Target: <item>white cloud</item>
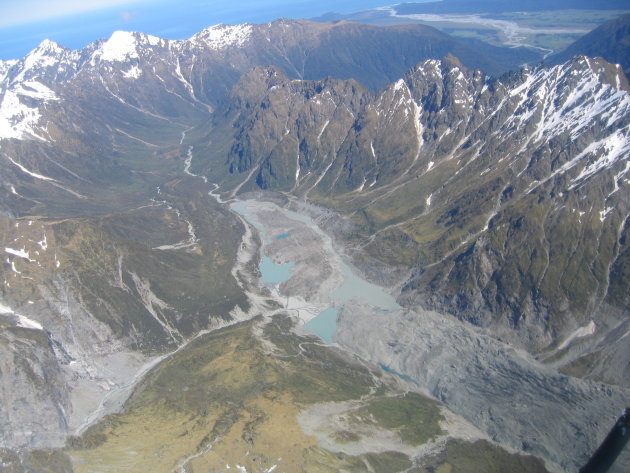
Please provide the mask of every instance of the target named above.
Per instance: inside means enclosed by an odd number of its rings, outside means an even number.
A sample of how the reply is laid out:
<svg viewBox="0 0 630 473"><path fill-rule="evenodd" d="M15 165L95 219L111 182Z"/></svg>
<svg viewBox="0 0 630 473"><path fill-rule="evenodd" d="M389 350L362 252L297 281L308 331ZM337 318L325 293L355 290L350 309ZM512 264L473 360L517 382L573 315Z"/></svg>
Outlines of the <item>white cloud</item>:
<svg viewBox="0 0 630 473"><path fill-rule="evenodd" d="M132 12L126 11L119 13L119 16L122 22L126 23L132 20L136 15L137 14Z"/></svg>
<svg viewBox="0 0 630 473"><path fill-rule="evenodd" d="M121 6L128 6L143 3L148 3L148 0L60 0L56 1L44 0L27 0L6 2L2 0L2 4L0 7L0 27L10 26L77 14L109 8Z"/></svg>

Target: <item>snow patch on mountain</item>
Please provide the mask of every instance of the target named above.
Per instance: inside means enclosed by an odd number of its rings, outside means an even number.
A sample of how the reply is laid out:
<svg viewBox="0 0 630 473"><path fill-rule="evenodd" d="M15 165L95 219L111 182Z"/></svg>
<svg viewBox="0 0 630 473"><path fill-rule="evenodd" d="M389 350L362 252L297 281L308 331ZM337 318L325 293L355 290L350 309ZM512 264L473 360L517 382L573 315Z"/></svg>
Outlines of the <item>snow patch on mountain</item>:
<svg viewBox="0 0 630 473"><path fill-rule="evenodd" d="M251 24L229 25L219 24L208 28L190 38L190 41L195 44L204 44L213 49L219 50L229 47L241 47L250 39L253 28Z"/></svg>
<svg viewBox="0 0 630 473"><path fill-rule="evenodd" d="M43 327L40 323L25 316L17 313L10 307L0 303L0 313L10 314L14 316L16 325L23 328L38 330L43 330Z"/></svg>
<svg viewBox="0 0 630 473"><path fill-rule="evenodd" d="M128 79L137 79L142 75L142 71L141 70L138 66L134 65L129 70L125 71L122 73L123 77L124 77Z"/></svg>
<svg viewBox="0 0 630 473"><path fill-rule="evenodd" d="M7 306L2 303L0 303L0 314L6 314L4 313L12 314L14 313L13 309L8 306Z"/></svg>
<svg viewBox="0 0 630 473"><path fill-rule="evenodd" d="M25 93L37 94L37 91L32 89L28 91L19 86L18 91L6 90L0 101L0 139L7 138L25 139L30 135L45 140L34 131L33 126L37 124L40 119L41 115L38 108L26 105L19 99L20 92Z"/></svg>
<svg viewBox="0 0 630 473"><path fill-rule="evenodd" d="M25 97L29 97L37 100L46 101L51 101L59 99L55 93L49 88L40 82L36 81L25 81L18 84L13 90L18 95Z"/></svg>
<svg viewBox="0 0 630 473"><path fill-rule="evenodd" d="M16 318L17 325L24 328L43 331L43 326L39 323L27 317L20 314L13 314Z"/></svg>
<svg viewBox="0 0 630 473"><path fill-rule="evenodd" d="M152 35L144 34L142 36L147 43L152 46L162 46L165 44L166 40L163 39Z"/></svg>
<svg viewBox="0 0 630 473"><path fill-rule="evenodd" d="M37 242L37 243L41 248L43 251L47 250L48 246L47 241L47 236L44 232L43 239Z"/></svg>
<svg viewBox="0 0 630 473"><path fill-rule="evenodd" d="M440 67L442 66L442 62L439 60L433 59L429 59L424 61L416 67L412 75L415 74L420 74L428 78L439 79L441 80L442 77Z"/></svg>
<svg viewBox="0 0 630 473"><path fill-rule="evenodd" d="M47 181L55 181L52 178L33 172L29 170L25 167L8 156L5 156L10 162L16 166L23 172L37 179Z"/></svg>
<svg viewBox="0 0 630 473"><path fill-rule="evenodd" d="M7 247L5 247L5 252L18 257L25 259L29 261L34 261L29 258L29 252L25 251L25 248L24 248L17 250Z"/></svg>
<svg viewBox="0 0 630 473"><path fill-rule="evenodd" d="M5 60L0 60L0 83L4 82L7 77L9 70L13 67L18 63L18 60L11 60L3 61Z"/></svg>
<svg viewBox="0 0 630 473"><path fill-rule="evenodd" d="M626 126L624 130L619 130L602 141L596 142L590 145L580 156L581 157L591 153L600 152L599 156L596 160L585 167L573 181L574 184L593 175L602 169L609 168L616 162L621 159L629 160L630 154L630 126Z"/></svg>
<svg viewBox="0 0 630 473"><path fill-rule="evenodd" d="M566 338L558 348L558 350L562 350L567 346L574 340L577 338L581 338L586 337L595 333L596 327L595 321L591 320L589 324L583 327L577 329Z"/></svg>

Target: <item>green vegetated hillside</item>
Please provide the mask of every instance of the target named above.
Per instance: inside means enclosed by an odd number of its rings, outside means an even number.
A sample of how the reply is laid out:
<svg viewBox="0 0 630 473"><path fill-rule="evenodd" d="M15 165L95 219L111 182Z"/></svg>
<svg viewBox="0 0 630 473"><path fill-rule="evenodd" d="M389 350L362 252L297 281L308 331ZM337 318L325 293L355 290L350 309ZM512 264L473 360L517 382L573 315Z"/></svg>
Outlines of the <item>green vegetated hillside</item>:
<svg viewBox="0 0 630 473"><path fill-rule="evenodd" d="M5 455L4 460L10 471L116 471L138 472L205 471L226 471L239 468L252 472L274 471L291 472L374 472L430 471L437 467L441 471L505 471L542 472L547 471L538 459L510 454L490 443L447 440L442 424L444 420L438 403L421 395L400 391L389 376L334 348L322 346L318 338L291 333L292 322L286 314L279 314L268 320L258 318L200 337L156 367L137 388L120 413L108 416L81 436L71 438L63 452L33 452L20 458ZM420 460L414 457L429 443L442 446L442 454ZM462 463L461 457L474 458L470 463ZM40 464L42 457L47 458L46 464Z"/></svg>

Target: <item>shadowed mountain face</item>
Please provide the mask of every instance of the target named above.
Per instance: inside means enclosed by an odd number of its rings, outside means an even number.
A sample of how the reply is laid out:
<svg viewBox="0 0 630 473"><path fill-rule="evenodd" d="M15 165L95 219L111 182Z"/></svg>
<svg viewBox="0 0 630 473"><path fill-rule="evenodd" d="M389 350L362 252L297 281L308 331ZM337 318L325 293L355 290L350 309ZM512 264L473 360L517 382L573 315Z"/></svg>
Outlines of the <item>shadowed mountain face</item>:
<svg viewBox="0 0 630 473"><path fill-rule="evenodd" d="M93 411L102 416L114 411L160 357L173 355L191 377L209 373L189 396L198 415L198 394L224 375L213 351L204 372L193 361L217 340L203 333L261 313L252 298L260 245L241 220L207 192L215 181L222 197L259 189L281 192L328 207L337 213L329 227L365 274L395 287L398 301L406 307L434 309L488 329L491 334L527 350L571 374L624 385L628 383L628 272L630 105L627 82L620 69L603 61L582 57L552 68L538 68L491 79L502 68L435 30L424 26L381 28L362 25L279 21L266 25L216 26L183 41L168 41L138 33L119 32L80 51L69 51L47 41L21 61L0 62L0 248L3 252L0 297L1 446L12 448L62 446L69 434L77 433L72 453L82 463L106 453L129 418L142 431L146 412L159 412L165 401L183 436L189 418L171 404L173 386L160 384L160 370L147 378L120 418L87 431ZM279 358L268 366L264 386L291 378L295 370L282 360L304 354L303 340L284 339L263 324L251 324L231 335L238 353L254 346ZM207 453L210 436L239 423L243 435L256 429L260 403L270 401L248 384L242 386L248 420L240 423L229 409L207 419L207 431L193 443ZM377 466L395 460L402 471L409 461L404 451L354 454L341 458L305 445L304 458L314 463ZM380 396L369 372L330 362L324 349L306 357L359 377L362 388L339 401L356 400L366 392ZM273 393L272 403L296 395L292 390ZM42 464L40 454L14 462ZM200 453L186 444L177 455ZM277 322L287 335L293 324ZM52 456L64 469L68 458ZM532 462L531 471L543 471L540 463Z"/></svg>
<svg viewBox="0 0 630 473"><path fill-rule="evenodd" d="M548 58L549 64L560 64L569 60L576 55L584 55L594 57L602 57L607 61L616 64L620 64L624 71L626 76L630 76L630 14L628 14L607 22L603 24L578 40L564 50Z"/></svg>

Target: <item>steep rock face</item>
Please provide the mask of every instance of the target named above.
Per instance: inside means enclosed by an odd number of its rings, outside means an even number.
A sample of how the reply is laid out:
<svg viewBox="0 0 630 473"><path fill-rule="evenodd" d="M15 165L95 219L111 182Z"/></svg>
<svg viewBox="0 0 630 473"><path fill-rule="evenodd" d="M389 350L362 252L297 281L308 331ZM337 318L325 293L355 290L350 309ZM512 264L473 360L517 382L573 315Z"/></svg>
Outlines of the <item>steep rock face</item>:
<svg viewBox="0 0 630 473"><path fill-rule="evenodd" d="M628 329L627 274L628 195L630 99L622 70L605 62L583 57L554 68L539 68L493 80L481 73L467 70L454 59L424 62L382 92L373 94L350 82L300 82L277 79L278 72L254 72L234 88L231 112L223 117L230 125L219 125L209 138L219 151L210 173L233 192L263 188L283 190L333 207L347 215L355 225L350 242L387 263L407 266L414 270L401 289L399 300L407 305L435 309L492 329L495 334L561 365L573 365L573 372L613 382L627 382L628 364L620 361L609 367L602 360L618 349L616 359L627 360L624 336ZM274 83L259 79L272 74ZM585 355L596 359L576 361Z"/></svg>
<svg viewBox="0 0 630 473"><path fill-rule="evenodd" d="M343 145L344 131L353 126L355 118L354 111L360 108L370 93L355 81L326 80L322 84L302 81L288 81L279 71L260 68L245 76L233 90L234 104L228 109L227 118L236 115L237 134L226 154L229 175L236 184L235 190L255 188L291 190L300 186L306 189L316 186L321 179L326 177L326 170L334 163L337 150ZM247 173L250 179L243 181L243 173ZM217 127L215 132L222 134L224 129ZM211 136L211 143L221 142ZM270 87L258 87L262 83Z"/></svg>

